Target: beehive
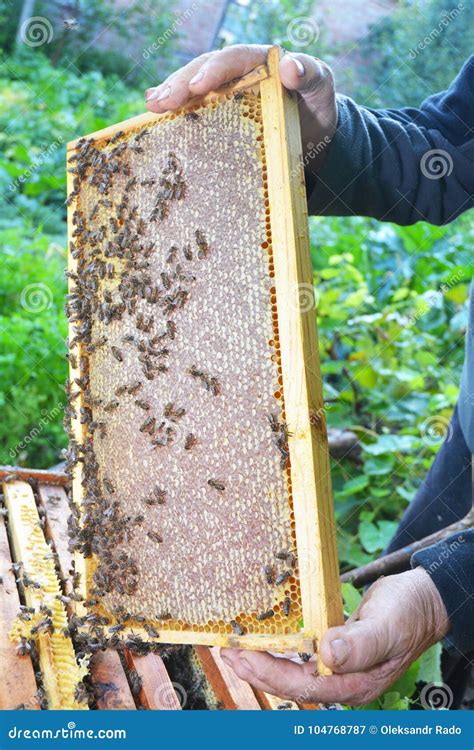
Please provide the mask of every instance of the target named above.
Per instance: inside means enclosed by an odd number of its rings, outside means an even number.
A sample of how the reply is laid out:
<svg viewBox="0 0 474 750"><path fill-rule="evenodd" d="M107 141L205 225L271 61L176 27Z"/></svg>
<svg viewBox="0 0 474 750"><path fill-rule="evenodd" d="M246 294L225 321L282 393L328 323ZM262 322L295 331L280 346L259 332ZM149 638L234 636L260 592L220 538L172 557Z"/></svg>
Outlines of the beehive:
<svg viewBox="0 0 474 750"><path fill-rule="evenodd" d="M320 383L314 305L307 303L312 291L297 106L282 89L278 76L279 49L273 48L267 65L176 113L144 115L69 144L69 267L71 463L77 516L71 535L81 554L83 595L114 623L152 640L311 651L324 629L341 618L325 428Z"/></svg>

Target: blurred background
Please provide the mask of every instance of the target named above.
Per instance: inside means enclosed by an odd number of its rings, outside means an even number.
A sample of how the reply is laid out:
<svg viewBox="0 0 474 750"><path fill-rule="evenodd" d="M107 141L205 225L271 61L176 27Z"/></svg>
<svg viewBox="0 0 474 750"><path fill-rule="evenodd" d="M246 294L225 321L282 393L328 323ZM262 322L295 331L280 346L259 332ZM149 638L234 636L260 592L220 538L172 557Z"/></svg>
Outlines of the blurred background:
<svg viewBox="0 0 474 750"><path fill-rule="evenodd" d="M474 3L439 0L197 0L34 2L0 1L2 63L0 77L0 186L2 197L0 220L0 463L44 468L59 461L66 441L62 426L67 368L65 357L64 268L66 264L65 145L69 140L144 111L143 91L198 54L239 42L279 43L288 49L316 55L334 66L339 91L372 108L417 105L427 96L448 86L469 53ZM328 424L333 431L349 431L349 445L332 460L340 558L343 570L366 563L381 553L449 429L449 418L456 401L463 353L468 287L473 270L471 225L466 215L447 227L437 228L422 223L406 229L361 218L310 218L310 224ZM408 685L392 691L387 707L404 707L411 693Z"/></svg>

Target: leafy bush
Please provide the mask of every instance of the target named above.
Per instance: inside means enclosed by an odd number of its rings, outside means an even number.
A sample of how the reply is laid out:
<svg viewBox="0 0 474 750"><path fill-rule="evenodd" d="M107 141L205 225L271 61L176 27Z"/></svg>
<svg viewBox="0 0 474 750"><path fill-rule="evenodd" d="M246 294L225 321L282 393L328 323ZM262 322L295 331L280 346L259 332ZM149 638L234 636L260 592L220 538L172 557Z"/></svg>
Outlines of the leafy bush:
<svg viewBox="0 0 474 750"><path fill-rule="evenodd" d="M325 379L328 423L334 427L351 427L357 432L363 445L361 466L349 461L333 462L333 477L340 542L340 559L346 566L353 567L369 561L383 550L393 533L401 513L421 482L440 444L457 397L464 347L464 333L467 320L468 282L474 270L474 260L465 251L472 239L472 226L465 216L454 224L442 228L420 223L412 227L399 227L364 219L313 219L311 223L313 260L318 303L322 371Z"/></svg>
<svg viewBox="0 0 474 750"><path fill-rule="evenodd" d="M418 106L427 96L447 88L459 71L462 64L472 53L472 40L467 30L474 25L474 4L470 2L455 2L447 5L443 0L402 0L396 10L373 28L361 43L361 57L369 62L365 90L360 84L356 85L355 94L364 92L364 103L373 106L401 107L408 106Z"/></svg>
<svg viewBox="0 0 474 750"><path fill-rule="evenodd" d="M63 312L64 297L66 292L63 273L65 262L65 250L39 233L16 228L0 230L0 240L2 247L0 297L0 399L2 417L0 425L0 460L1 464L24 463L44 468L57 461L60 448L65 446L65 437L62 427L63 412L65 404L64 382L66 377L65 342L67 327Z"/></svg>

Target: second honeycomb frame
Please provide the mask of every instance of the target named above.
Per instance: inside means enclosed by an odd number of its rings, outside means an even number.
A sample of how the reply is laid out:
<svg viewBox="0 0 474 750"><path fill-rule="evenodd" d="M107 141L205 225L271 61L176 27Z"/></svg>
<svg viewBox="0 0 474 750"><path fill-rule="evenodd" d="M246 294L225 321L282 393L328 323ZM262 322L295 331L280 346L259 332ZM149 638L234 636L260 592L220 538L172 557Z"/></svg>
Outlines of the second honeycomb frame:
<svg viewBox="0 0 474 750"><path fill-rule="evenodd" d="M244 77L220 90L231 93L254 87L260 92L264 133L276 295L278 300L278 326L280 338L281 364L291 467L292 490L303 619L300 632L291 634L261 635L247 633L243 635L163 629L159 631L159 641L165 643L188 643L274 651L313 652L317 650L317 642L328 628L343 623L325 416L318 350L317 329L309 245L307 207L298 108L296 100L282 88L279 76L280 48L274 47L269 50L267 65L259 67ZM148 113L92 134L92 138L102 138L159 121L160 116ZM91 561L76 555L76 570L82 573L80 591L86 597L92 572ZM82 494L81 464L76 464L73 476L73 495L79 505ZM72 432L78 443L82 443L86 434L78 418L72 420ZM188 108L211 100L215 91L205 97L193 99ZM68 153L74 152L79 141L68 143ZM149 640L145 630L134 626L133 630ZM68 175L68 194L72 194L72 176ZM70 271L75 269L74 259L70 257ZM71 366L71 379L79 374Z"/></svg>

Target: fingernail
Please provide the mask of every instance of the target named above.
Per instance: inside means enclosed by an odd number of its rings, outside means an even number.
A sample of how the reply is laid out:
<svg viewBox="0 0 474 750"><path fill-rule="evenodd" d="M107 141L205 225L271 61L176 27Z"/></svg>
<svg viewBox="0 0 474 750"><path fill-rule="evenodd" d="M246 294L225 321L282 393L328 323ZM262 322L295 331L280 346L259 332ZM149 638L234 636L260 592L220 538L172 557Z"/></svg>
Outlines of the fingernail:
<svg viewBox="0 0 474 750"><path fill-rule="evenodd" d="M147 97L146 101L148 102L153 101L158 101L162 100L166 98L170 95L171 91L171 87L167 86L164 90L160 92L160 90L156 89L154 91L151 96Z"/></svg>
<svg viewBox="0 0 474 750"><path fill-rule="evenodd" d="M148 89L145 93L145 100L148 101L152 95L156 92L156 87L155 87Z"/></svg>
<svg viewBox="0 0 474 750"><path fill-rule="evenodd" d="M202 70L200 70L191 80L190 78L189 84L192 85L196 84L198 82L202 79L204 75L204 71Z"/></svg>
<svg viewBox="0 0 474 750"><path fill-rule="evenodd" d="M346 641L342 639L336 639L331 642L331 649L334 661L337 666L342 665L346 660L349 654L349 649L348 645Z"/></svg>
<svg viewBox="0 0 474 750"><path fill-rule="evenodd" d="M302 78L305 74L305 69L303 64L298 58L291 56L290 56L294 63L296 67L298 76Z"/></svg>

